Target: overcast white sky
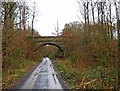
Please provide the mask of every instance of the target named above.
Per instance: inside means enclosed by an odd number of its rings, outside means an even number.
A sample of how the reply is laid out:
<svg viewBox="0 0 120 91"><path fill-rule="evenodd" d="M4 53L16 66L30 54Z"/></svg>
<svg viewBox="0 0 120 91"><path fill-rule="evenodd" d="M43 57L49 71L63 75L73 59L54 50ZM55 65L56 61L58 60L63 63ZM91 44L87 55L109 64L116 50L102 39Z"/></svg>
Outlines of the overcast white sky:
<svg viewBox="0 0 120 91"><path fill-rule="evenodd" d="M79 21L78 17L76 16L79 14L78 9L79 11L79 6L76 0L34 0L31 2L30 0L26 0L32 3L34 1L38 3L36 3L37 11L39 11L37 14L35 23L34 28L38 31L40 35L44 36L48 36L53 34L51 33L55 31L55 27L57 26L57 20L58 18L59 28L61 30L63 29L65 24L71 22L75 21Z"/></svg>
<svg viewBox="0 0 120 91"><path fill-rule="evenodd" d="M55 28L57 25L57 18L58 20L59 26L59 30L62 30L63 29L65 24L71 22L75 21L79 21L79 19L77 15L79 15L80 18L83 22L83 20L80 13L79 12L79 3L78 5L77 0L30 0L26 0L30 3L28 4L33 4L33 2L36 2L36 6L37 10L36 20L34 24L34 29L38 31L40 35L44 36L48 36L52 35L52 32L55 32ZM110 1L108 2L113 2L113 0L109 0ZM81 9L80 7L81 11L83 9L81 5ZM108 1L108 0L101 0L104 1ZM80 0L78 0L78 1L82 1ZM120 13L120 8L119 11ZM97 0L93 0L95 1ZM84 1L86 0L83 0Z"/></svg>

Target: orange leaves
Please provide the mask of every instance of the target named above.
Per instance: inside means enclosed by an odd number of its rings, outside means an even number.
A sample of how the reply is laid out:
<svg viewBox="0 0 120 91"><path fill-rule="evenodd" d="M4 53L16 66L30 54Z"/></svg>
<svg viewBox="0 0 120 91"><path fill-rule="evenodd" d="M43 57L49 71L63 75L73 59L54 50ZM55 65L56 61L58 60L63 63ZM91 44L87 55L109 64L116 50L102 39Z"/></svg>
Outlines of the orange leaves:
<svg viewBox="0 0 120 91"><path fill-rule="evenodd" d="M70 31L63 31L62 34L64 36L71 36L72 34L72 32Z"/></svg>

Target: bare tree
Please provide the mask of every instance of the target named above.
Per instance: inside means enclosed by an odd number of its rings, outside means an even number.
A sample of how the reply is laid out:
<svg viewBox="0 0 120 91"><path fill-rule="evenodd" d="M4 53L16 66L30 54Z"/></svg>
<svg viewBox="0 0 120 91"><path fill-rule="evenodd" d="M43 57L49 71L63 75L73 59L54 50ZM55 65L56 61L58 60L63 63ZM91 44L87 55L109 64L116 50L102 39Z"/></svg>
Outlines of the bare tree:
<svg viewBox="0 0 120 91"><path fill-rule="evenodd" d="M94 2L93 0L91 0L91 6L92 16L93 24L95 24L95 19L94 10L97 3L98 2Z"/></svg>
<svg viewBox="0 0 120 91"><path fill-rule="evenodd" d="M58 36L61 34L61 33L59 29L59 25L58 20L57 18L57 26L55 28L55 32L51 33Z"/></svg>
<svg viewBox="0 0 120 91"><path fill-rule="evenodd" d="M118 28L117 32L118 30L118 49L119 47L118 52L118 57L119 61L118 59L119 63L118 61L118 67L120 67L120 55L119 57L120 53L120 0L119 0L118 4L119 2L118 11L119 11L118 14L118 23L117 24ZM119 77L120 78L120 70L119 68L118 75L118 79ZM119 79L118 84L119 86L120 83L120 79Z"/></svg>
<svg viewBox="0 0 120 91"><path fill-rule="evenodd" d="M25 18L26 14L26 6L25 1L23 5L22 16L22 21L24 31L26 28L26 16Z"/></svg>
<svg viewBox="0 0 120 91"><path fill-rule="evenodd" d="M87 0L86 4L85 8L86 6L86 13L87 17L86 15L87 19L87 23L89 26L89 2Z"/></svg>
<svg viewBox="0 0 120 91"><path fill-rule="evenodd" d="M86 8L86 4L87 3L83 2L84 10L84 14L85 26L87 25L87 18L86 15L87 17L86 11L87 13Z"/></svg>
<svg viewBox="0 0 120 91"><path fill-rule="evenodd" d="M118 46L120 47L119 41L120 42L119 40L120 36L120 23L119 25L120 20L119 17L120 15L118 9L119 11L117 3L115 0L114 2L116 14L117 24L117 29L118 39L118 43L119 45Z"/></svg>
<svg viewBox="0 0 120 91"><path fill-rule="evenodd" d="M33 37L34 27L33 29L35 17L36 11L35 2L34 2L32 15L32 35Z"/></svg>
<svg viewBox="0 0 120 91"><path fill-rule="evenodd" d="M8 30L12 29L10 30L14 30L14 12L16 8L16 6L15 8L16 2L3 2L2 5L3 3L4 13L4 30L8 31Z"/></svg>
<svg viewBox="0 0 120 91"><path fill-rule="evenodd" d="M109 16L110 28L107 29L110 29L110 38L113 38L112 27L112 15L111 11L112 7L111 9L111 2L109 5Z"/></svg>
<svg viewBox="0 0 120 91"><path fill-rule="evenodd" d="M116 13L117 24L117 28L118 42L118 69L120 66L120 55L119 57L120 53L120 13L119 15L120 7L118 6L120 3L120 1L118 2L114 0L115 9ZM118 78L120 78L120 68L118 71ZM119 79L118 84L120 84L120 80ZM119 3L119 4L118 5L118 3Z"/></svg>
<svg viewBox="0 0 120 91"><path fill-rule="evenodd" d="M19 7L19 29L22 29L22 22L21 24L22 18L22 5L20 3L18 7Z"/></svg>

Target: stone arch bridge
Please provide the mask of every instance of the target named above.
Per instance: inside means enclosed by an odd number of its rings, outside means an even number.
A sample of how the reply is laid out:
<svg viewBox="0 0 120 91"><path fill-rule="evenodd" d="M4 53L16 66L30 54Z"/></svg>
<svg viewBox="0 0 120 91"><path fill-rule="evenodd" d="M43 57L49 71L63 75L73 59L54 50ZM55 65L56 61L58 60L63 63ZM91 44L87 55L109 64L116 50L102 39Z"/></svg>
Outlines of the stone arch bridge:
<svg viewBox="0 0 120 91"><path fill-rule="evenodd" d="M35 52L39 51L39 50L42 46L51 45L57 47L59 49L61 49L59 50L63 52L63 56L64 55L65 45L64 45L66 40L66 36L35 36L33 37L28 37L37 43L34 47L35 51ZM67 36L67 38L68 38L68 37Z"/></svg>

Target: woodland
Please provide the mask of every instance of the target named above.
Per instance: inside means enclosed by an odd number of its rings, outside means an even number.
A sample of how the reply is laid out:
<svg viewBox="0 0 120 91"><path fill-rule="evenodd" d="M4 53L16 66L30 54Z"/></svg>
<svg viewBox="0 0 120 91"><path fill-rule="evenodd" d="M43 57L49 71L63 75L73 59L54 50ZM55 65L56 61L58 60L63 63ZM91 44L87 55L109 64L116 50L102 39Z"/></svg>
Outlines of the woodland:
<svg viewBox="0 0 120 91"><path fill-rule="evenodd" d="M95 2L91 0L88 2L82 0L82 4L79 0L75 2L80 6L79 10L79 21L72 21L64 25L64 28L61 33L57 28L54 33L58 36L65 36L71 38L65 38L61 41L66 41L64 44L65 48L64 53L65 54L63 58L58 57L59 51L56 47L53 52L53 46L45 46L40 49L39 53L34 52L34 46L36 45L36 41L32 40L29 40L29 36L33 37L36 36L42 36L33 28L34 26L35 18L37 14L35 3L34 2L32 6L28 6L27 2L0 2L0 17L1 21L0 22L1 28L0 32L1 32L0 36L2 36L2 74L2 81L1 81L3 89L7 89L13 87L16 83L16 81L22 77L41 61L44 56L48 55L48 58L55 59L54 64L62 77L65 83L69 88L74 89L116 89L120 88L119 86L120 82L119 80L120 72L119 66L120 62L120 15L119 8L120 0L114 0L110 3L102 2L97 1ZM80 16L82 16L83 20L81 20Z"/></svg>

